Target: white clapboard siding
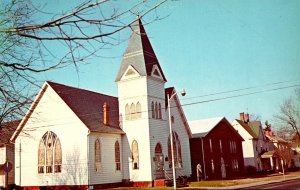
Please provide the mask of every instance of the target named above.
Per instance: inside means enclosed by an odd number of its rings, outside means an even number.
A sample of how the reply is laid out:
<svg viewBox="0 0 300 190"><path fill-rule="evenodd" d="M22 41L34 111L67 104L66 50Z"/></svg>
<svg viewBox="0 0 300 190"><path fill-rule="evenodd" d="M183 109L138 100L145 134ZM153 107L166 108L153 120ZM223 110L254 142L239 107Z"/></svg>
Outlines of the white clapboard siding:
<svg viewBox="0 0 300 190"><path fill-rule="evenodd" d="M182 156L183 166L183 168L176 170L180 170L180 174L187 175L185 176L190 176L191 172L190 158L190 154L189 137L179 112L173 99L171 101L171 115L174 116L175 121L172 124L172 130L176 132L178 135L180 140ZM154 157L155 149L155 147L158 142L161 143L163 150L164 157L168 156L168 140L170 132L169 133L168 111L167 109L164 111L167 119L161 121L157 121L153 120L152 122L153 124L151 128L151 136L153 137L151 140L151 147L152 157ZM166 161L164 165L166 171L170 170L168 161ZM152 164L154 168L154 161Z"/></svg>
<svg viewBox="0 0 300 190"><path fill-rule="evenodd" d="M15 173L16 171L15 180L17 185L26 186L36 186L59 185L82 185L87 184L87 140L88 130L85 126L53 90L52 88L48 87L23 129L28 135L21 134L17 137L15 145ZM42 137L47 131L51 131L55 133L60 140L62 148L62 172L53 174L38 174L38 149L39 143ZM20 150L20 144L21 146L21 153Z"/></svg>
<svg viewBox="0 0 300 190"><path fill-rule="evenodd" d="M148 102L147 87L146 83L147 81L147 77L139 77L137 78L131 79L118 82L119 111L122 116L122 128L126 135L122 138L123 150L123 169L124 179L129 179L132 181L152 181L151 169L150 146L149 133L148 110ZM126 120L125 111L125 105L127 104L130 106L133 102L135 105L138 101L141 105L142 114L140 118L133 120ZM139 169L133 169L132 162L132 157L131 148L133 140L136 140L138 144L139 154Z"/></svg>
<svg viewBox="0 0 300 190"><path fill-rule="evenodd" d="M98 133L94 133L89 135L89 184L91 185L98 184L115 183L122 182L123 177L122 174L122 166L123 164L121 159L121 170L116 170L115 157L115 142L118 141L120 146L120 155L122 159L122 147L121 136L120 134L110 134ZM100 144L101 168L99 171L96 171L95 164L95 142L98 138L100 140Z"/></svg>

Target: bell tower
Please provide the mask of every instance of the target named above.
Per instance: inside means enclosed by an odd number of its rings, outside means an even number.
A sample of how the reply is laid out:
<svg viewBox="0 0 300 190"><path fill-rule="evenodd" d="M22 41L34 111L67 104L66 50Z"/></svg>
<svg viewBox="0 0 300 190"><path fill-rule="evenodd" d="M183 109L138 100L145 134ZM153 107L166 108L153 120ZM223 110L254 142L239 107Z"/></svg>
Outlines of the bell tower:
<svg viewBox="0 0 300 190"><path fill-rule="evenodd" d="M123 159L123 178L138 183L154 181L154 151L156 143L156 134L164 134L159 132L160 129L166 130L167 122L166 124L167 117L165 114L165 86L166 79L155 54L140 18L139 17L133 25L131 34L126 51L123 58L119 71L116 78L116 82L118 86L119 110L122 120L122 130L127 134L122 137Z"/></svg>

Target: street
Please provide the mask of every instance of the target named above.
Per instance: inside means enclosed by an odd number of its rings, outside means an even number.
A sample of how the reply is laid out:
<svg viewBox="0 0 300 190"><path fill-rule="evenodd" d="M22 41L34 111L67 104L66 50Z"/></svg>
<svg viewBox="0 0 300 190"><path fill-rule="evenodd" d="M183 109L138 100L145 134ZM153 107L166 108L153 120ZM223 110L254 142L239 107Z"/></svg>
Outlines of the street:
<svg viewBox="0 0 300 190"><path fill-rule="evenodd" d="M281 182L277 182L266 184L254 186L249 187L245 188L241 188L244 189L296 189L300 188L300 180L298 179L292 179L294 180L289 180Z"/></svg>

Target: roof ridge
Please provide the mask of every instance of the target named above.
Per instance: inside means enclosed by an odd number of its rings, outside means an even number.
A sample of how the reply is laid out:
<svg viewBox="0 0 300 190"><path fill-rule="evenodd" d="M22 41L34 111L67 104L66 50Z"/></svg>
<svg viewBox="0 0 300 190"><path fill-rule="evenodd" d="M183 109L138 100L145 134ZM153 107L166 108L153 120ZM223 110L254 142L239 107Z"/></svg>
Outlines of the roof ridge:
<svg viewBox="0 0 300 190"><path fill-rule="evenodd" d="M115 98L119 98L115 96L114 96L101 93L87 89L80 88L76 87L63 84L62 84L55 82L50 81L46 81L46 83L50 85L50 86L55 88L55 86L53 86L53 84L59 86L63 86L69 88L73 88L75 90L79 90L86 91L91 93L95 93L96 94L110 97Z"/></svg>

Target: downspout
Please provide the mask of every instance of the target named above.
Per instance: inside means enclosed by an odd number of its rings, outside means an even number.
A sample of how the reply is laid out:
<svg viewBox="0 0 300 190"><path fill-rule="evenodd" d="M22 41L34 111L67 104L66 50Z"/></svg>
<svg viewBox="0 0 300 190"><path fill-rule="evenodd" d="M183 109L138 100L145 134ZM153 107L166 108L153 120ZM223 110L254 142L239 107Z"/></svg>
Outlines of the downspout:
<svg viewBox="0 0 300 190"><path fill-rule="evenodd" d="M203 143L203 138L201 138L202 152L203 165L204 173L204 180L206 180L206 173L205 160L204 146Z"/></svg>
<svg viewBox="0 0 300 190"><path fill-rule="evenodd" d="M90 176L89 161L89 140L90 130L88 130L87 139L87 166L88 180L87 178L88 182L87 180L88 189L90 189Z"/></svg>

